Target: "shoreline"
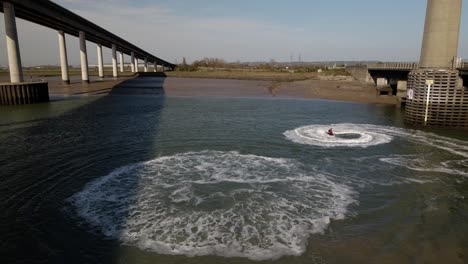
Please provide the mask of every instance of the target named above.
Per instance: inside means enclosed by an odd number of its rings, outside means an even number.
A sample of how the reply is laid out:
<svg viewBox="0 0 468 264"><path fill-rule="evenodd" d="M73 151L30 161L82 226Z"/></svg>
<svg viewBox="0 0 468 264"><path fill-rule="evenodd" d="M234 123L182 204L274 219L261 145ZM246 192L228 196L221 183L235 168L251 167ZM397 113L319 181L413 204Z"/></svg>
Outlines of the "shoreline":
<svg viewBox="0 0 468 264"><path fill-rule="evenodd" d="M378 96L375 86L362 83L346 76L328 76L298 80L279 81L273 80L266 80L259 76L257 80L226 77L227 78L215 78L208 76L190 77L186 76L178 77L140 77L134 75L120 77L116 79L109 77L102 79L92 76L89 83L82 83L79 76L72 76L70 85L63 84L59 76L41 78L49 83L49 92L51 97L55 96L59 97L116 94L124 94L128 95L137 94L148 95L163 94L167 96L196 97L262 97L316 99L375 104L397 105L398 101L396 96ZM0 81L8 81L8 77L1 76Z"/></svg>
<svg viewBox="0 0 468 264"><path fill-rule="evenodd" d="M168 96L199 97L264 97L287 98L316 99L340 101L376 104L397 105L398 101L397 96L378 96L376 87L372 85L367 85L349 78L345 80L330 80L310 79L298 81L282 82L262 80L217 79L212 78L171 77L155 79L151 77L146 83L143 77L130 80L114 88L112 94L163 94ZM155 92L159 89L160 92Z"/></svg>

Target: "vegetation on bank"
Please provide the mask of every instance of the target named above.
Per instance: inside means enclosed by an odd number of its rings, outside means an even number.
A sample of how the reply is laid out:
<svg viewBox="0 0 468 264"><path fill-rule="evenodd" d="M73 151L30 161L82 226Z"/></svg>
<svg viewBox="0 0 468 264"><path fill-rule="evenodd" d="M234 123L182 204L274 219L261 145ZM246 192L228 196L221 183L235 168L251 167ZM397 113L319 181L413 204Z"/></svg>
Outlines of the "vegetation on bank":
<svg viewBox="0 0 468 264"><path fill-rule="evenodd" d="M308 64L303 63L301 64L295 63L291 64L285 63L278 63L272 60L270 62L256 63L227 62L221 59L215 58L205 58L188 64L184 58L174 71L166 72L167 76L174 77L209 78L226 79L253 80L263 80L281 82L296 81L310 79L315 79L340 78L344 76L351 76L343 67L332 68L326 65ZM23 68L23 72L26 80L29 78L52 77L61 75L60 67L56 66L49 66L45 67L37 67ZM70 67L69 72L70 76L77 76L81 75L81 69L76 67ZM131 76L135 74L131 72L130 67L126 65L124 74L119 72L119 76ZM89 67L89 76L98 76L98 71L97 67ZM104 71L105 76L112 76L112 69L106 67ZM0 76L6 76L9 74L7 70L0 70Z"/></svg>
<svg viewBox="0 0 468 264"><path fill-rule="evenodd" d="M184 57L183 60L173 72L167 72L168 76L175 77L211 78L237 79L246 80L258 80L281 81L295 81L309 79L317 79L325 77L351 76L344 68L330 68L324 65L300 64L296 64L288 65L284 63L278 63L273 60L267 63L243 63L237 62L233 63L229 63L221 59L213 58L207 58L193 62L192 64L188 64Z"/></svg>

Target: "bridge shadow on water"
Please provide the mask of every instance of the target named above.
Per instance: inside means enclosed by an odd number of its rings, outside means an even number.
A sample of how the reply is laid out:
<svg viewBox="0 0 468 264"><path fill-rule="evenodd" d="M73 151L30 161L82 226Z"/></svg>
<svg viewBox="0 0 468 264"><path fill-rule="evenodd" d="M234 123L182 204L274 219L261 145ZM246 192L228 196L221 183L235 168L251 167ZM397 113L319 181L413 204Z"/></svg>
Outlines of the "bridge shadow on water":
<svg viewBox="0 0 468 264"><path fill-rule="evenodd" d="M158 72L158 75L143 76L126 81L114 88L110 95L91 100L84 98L85 104L58 115L50 115L51 104L71 104L73 100L33 106L11 107L0 109L0 115L21 113L22 117L17 125L12 117L1 126L0 141L0 220L0 263L123 263L121 257L124 246L115 238L105 237L99 229L94 228L77 215L76 211L70 203L69 198L84 188L89 182L106 175L118 168L134 163L154 159L158 154L157 141L161 115L165 108L164 85L165 75ZM129 194L137 193L138 181L133 181L133 185L126 185ZM118 223L126 219L116 219Z"/></svg>
<svg viewBox="0 0 468 264"><path fill-rule="evenodd" d="M160 72L151 73L149 72L147 73L138 73L139 77L127 80L113 87L112 91L110 93L114 95L166 95L163 87L165 80L168 76L164 73Z"/></svg>

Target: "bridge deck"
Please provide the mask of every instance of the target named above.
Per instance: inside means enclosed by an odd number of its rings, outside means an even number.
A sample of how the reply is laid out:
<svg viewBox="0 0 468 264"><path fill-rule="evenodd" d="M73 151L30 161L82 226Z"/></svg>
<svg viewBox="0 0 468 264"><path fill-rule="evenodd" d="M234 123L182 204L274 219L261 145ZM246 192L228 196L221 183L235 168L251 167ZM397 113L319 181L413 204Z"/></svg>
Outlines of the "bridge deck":
<svg viewBox="0 0 468 264"><path fill-rule="evenodd" d="M368 64L367 66L369 70L399 70L408 71L416 69L420 66L418 65L420 64L411 62L409 63L382 63Z"/></svg>
<svg viewBox="0 0 468 264"><path fill-rule="evenodd" d="M418 69L419 65L419 63L411 62L406 63L404 62L393 62L389 63L380 63L368 64L367 67L370 70L394 70L409 71L413 70ZM468 61L464 60L457 64L456 67L459 70L464 71L468 71Z"/></svg>
<svg viewBox="0 0 468 264"><path fill-rule="evenodd" d="M142 59L146 58L151 62L156 62L167 67L174 67L175 65L159 58L149 53L112 33L74 13L48 0L9 0L15 7L15 13L16 17L41 25L57 30L61 31L74 36L78 36L80 31L86 32L86 39L104 46L111 48L112 44L116 44L119 50L126 54L133 52L138 59ZM3 12L3 5L0 5L0 12Z"/></svg>

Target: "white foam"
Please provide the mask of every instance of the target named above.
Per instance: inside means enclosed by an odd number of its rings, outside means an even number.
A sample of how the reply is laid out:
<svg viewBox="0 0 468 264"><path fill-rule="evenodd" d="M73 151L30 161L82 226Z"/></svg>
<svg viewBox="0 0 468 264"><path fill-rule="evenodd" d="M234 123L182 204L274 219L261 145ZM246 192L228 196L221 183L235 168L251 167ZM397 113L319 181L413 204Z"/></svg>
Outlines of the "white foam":
<svg viewBox="0 0 468 264"><path fill-rule="evenodd" d="M467 141L460 140L441 136L431 133L421 131L385 126L372 125L368 124L331 124L329 125L313 125L301 127L284 132L286 138L296 143L314 145L326 148L341 147L357 147L366 148L372 146L388 143L396 138L423 146L430 147L440 150L447 154L451 154L465 158L461 160L450 157L440 160L428 160L423 157L424 152L416 155L393 155L390 157L379 158L380 161L391 164L405 167L412 170L431 172L437 172L457 175L468 176L468 145ZM358 139L345 139L334 136L329 136L326 132L329 128L333 128L335 134L345 133L359 135Z"/></svg>
<svg viewBox="0 0 468 264"><path fill-rule="evenodd" d="M466 176L464 177L468 177L468 166L466 166L468 160L452 160L440 162L436 162L426 159L422 157L417 157L414 155L393 155L390 157L382 158L378 159L383 162L404 167L412 170L424 172L434 172Z"/></svg>
<svg viewBox="0 0 468 264"><path fill-rule="evenodd" d="M392 136L376 131L372 125L341 124L333 124L331 125L313 125L296 128L297 129L286 131L284 134L288 139L296 143L314 145L324 147L357 147L366 148L372 146L388 143L392 141ZM356 138L352 138L348 139L340 137L340 135L345 135L348 134L359 136ZM335 136L331 136L326 133L332 127Z"/></svg>
<svg viewBox="0 0 468 264"><path fill-rule="evenodd" d="M183 254L189 256L211 255L245 257L255 260L275 259L285 255L301 255L305 250L307 239L311 234L323 232L327 227L331 219L343 219L347 213L347 206L355 201L353 192L350 187L333 182L330 177L313 171L306 171L301 164L293 160L271 158L252 155L242 155L236 152L203 151L158 158L147 162L130 165L119 169L90 183L80 192L72 196L69 200L80 216L107 236L119 239L124 243L163 254Z"/></svg>

